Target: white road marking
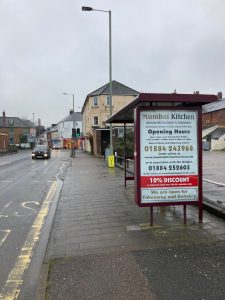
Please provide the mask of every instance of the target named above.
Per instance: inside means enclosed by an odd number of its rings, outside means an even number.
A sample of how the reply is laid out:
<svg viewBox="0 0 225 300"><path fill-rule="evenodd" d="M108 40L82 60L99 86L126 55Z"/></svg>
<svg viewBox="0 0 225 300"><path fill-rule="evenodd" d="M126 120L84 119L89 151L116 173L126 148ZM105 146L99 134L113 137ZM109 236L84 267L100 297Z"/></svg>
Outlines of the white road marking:
<svg viewBox="0 0 225 300"><path fill-rule="evenodd" d="M0 181L0 183L10 183L14 181L8 181L4 180L6 181Z"/></svg>
<svg viewBox="0 0 225 300"><path fill-rule="evenodd" d="M1 247L7 238L11 230L0 230L0 232L3 232L3 236L0 240L0 247Z"/></svg>
<svg viewBox="0 0 225 300"><path fill-rule="evenodd" d="M0 165L10 164L12 162L10 161L6 161L4 162L0 162Z"/></svg>
<svg viewBox="0 0 225 300"><path fill-rule="evenodd" d="M1 212L0 210L0 217L6 217L7 219L8 215L5 215L3 214L5 210L9 207L12 202L11 200L10 202L6 203L3 208Z"/></svg>
<svg viewBox="0 0 225 300"><path fill-rule="evenodd" d="M14 213L14 215L20 217L27 216L37 213L37 209L29 207L30 206L26 206L28 205L32 203L33 203L38 206L39 206L39 202L33 201L28 201L30 202L25 202L21 203L21 206L25 209L30 210L31 212L24 214L20 214L17 212Z"/></svg>

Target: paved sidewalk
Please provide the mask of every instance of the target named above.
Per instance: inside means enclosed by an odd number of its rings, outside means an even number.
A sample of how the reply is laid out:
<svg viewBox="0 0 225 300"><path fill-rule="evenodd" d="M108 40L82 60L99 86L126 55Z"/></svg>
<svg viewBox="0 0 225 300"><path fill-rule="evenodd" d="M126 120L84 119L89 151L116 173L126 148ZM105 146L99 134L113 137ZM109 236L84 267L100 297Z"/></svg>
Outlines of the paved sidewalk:
<svg viewBox="0 0 225 300"><path fill-rule="evenodd" d="M133 183L126 189L124 188L123 171L117 168L109 170L104 160L99 159L82 152L76 152L76 158L72 160L66 175L50 238L45 261L49 268L49 275L46 294L49 299L87 299L100 300L141 299L224 299L225 291L225 222L206 212L204 214L204 224L198 224L198 213L194 207L187 207L187 226L183 225L182 207L154 209L154 227L149 227L149 209L139 208L133 202Z"/></svg>

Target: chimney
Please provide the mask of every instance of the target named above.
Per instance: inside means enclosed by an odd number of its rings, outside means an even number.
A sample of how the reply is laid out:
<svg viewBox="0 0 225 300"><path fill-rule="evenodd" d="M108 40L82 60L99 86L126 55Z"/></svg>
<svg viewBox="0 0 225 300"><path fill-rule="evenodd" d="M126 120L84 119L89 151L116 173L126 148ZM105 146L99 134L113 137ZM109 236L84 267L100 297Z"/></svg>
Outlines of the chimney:
<svg viewBox="0 0 225 300"><path fill-rule="evenodd" d="M6 121L6 115L4 110L3 112L3 123L7 122Z"/></svg>
<svg viewBox="0 0 225 300"><path fill-rule="evenodd" d="M218 92L217 95L217 100L222 100L222 92Z"/></svg>

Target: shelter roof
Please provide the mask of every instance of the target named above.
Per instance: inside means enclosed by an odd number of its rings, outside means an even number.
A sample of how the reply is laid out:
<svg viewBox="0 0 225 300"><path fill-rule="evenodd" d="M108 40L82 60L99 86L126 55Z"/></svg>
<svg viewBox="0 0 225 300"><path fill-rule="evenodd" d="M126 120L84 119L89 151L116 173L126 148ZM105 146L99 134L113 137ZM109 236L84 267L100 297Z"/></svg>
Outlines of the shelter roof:
<svg viewBox="0 0 225 300"><path fill-rule="evenodd" d="M180 94L174 93L170 94L154 93L140 93L133 101L126 105L117 112L113 114L110 118L106 120L106 123L134 123L134 109L140 106L151 107L168 106L175 107L173 106L185 107L189 106L194 107L200 107L208 103L214 102L218 99L216 95L194 94Z"/></svg>

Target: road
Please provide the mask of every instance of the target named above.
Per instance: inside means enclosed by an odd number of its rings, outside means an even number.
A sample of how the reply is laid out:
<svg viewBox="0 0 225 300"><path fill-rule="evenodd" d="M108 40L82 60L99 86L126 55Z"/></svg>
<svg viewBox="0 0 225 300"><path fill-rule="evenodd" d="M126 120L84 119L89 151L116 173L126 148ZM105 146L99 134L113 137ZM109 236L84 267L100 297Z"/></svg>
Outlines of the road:
<svg viewBox="0 0 225 300"><path fill-rule="evenodd" d="M225 151L203 151L203 188L204 202L210 204L208 205L215 207L218 211L220 215L221 212L224 216L225 202L224 196L225 192Z"/></svg>
<svg viewBox="0 0 225 300"><path fill-rule="evenodd" d="M62 150L53 150L51 159L45 160L39 159L31 160L31 151L26 150L19 153L0 157L0 299L24 299L27 293L31 295L33 293L29 289L34 288L35 284L26 281L26 274L32 274L30 270L31 266L35 271L40 267L31 262L36 256L36 264L40 263L35 254L42 236L43 229L51 208L53 201L57 201L56 196L62 185L62 180L69 161L69 155L68 151Z"/></svg>

